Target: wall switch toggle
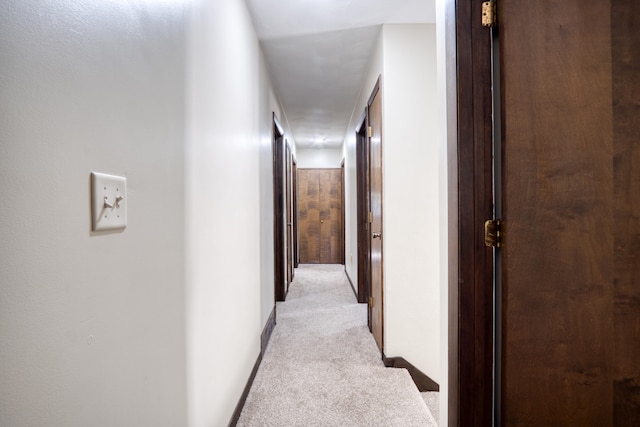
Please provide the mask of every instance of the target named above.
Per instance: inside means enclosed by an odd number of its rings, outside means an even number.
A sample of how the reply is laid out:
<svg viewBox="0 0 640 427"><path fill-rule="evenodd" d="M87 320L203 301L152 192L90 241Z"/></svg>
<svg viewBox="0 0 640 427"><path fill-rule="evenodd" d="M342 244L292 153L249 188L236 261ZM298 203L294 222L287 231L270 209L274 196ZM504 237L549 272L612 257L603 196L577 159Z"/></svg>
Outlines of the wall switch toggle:
<svg viewBox="0 0 640 427"><path fill-rule="evenodd" d="M126 195L126 178L124 177L94 172L91 172L91 179L92 217L92 230L95 231L125 229L127 224Z"/></svg>

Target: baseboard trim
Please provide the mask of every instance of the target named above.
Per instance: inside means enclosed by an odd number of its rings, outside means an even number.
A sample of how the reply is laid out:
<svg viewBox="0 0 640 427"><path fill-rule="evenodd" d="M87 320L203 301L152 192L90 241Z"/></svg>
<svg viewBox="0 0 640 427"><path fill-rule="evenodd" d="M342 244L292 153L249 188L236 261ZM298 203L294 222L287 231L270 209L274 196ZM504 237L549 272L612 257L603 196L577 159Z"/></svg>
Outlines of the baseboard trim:
<svg viewBox="0 0 640 427"><path fill-rule="evenodd" d="M262 358L262 351L258 356L246 385L235 409L231 419L227 427L235 427L239 419L247 398L260 365Z"/></svg>
<svg viewBox="0 0 640 427"><path fill-rule="evenodd" d="M269 317L263 329L261 336L261 353L263 354L265 351L276 323L276 309L275 304Z"/></svg>
<svg viewBox="0 0 640 427"><path fill-rule="evenodd" d="M345 274L348 280L356 298L357 301L358 299L358 295L351 278L350 277L346 269L346 265L345 268Z"/></svg>
<svg viewBox="0 0 640 427"><path fill-rule="evenodd" d="M245 387L233 413L230 421L227 427L235 427L240 417L243 408L254 381L256 375L261 363L263 355L266 349L276 322L275 323L276 315L276 308L275 305L263 329L261 336L261 349Z"/></svg>
<svg viewBox="0 0 640 427"><path fill-rule="evenodd" d="M401 357L394 357L388 358L383 355L383 360L385 367L396 368L406 368L420 392L435 391L439 391L439 384L433 380L405 359Z"/></svg>

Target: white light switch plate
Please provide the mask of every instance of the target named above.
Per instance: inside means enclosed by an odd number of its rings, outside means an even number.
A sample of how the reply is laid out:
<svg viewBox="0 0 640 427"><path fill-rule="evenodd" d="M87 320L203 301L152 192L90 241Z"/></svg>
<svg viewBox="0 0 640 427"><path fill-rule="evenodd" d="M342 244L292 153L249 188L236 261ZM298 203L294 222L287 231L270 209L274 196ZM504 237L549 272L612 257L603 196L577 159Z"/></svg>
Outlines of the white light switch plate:
<svg viewBox="0 0 640 427"><path fill-rule="evenodd" d="M127 224L127 207L126 178L124 177L93 172L91 173L92 207L92 227L93 231L124 229Z"/></svg>

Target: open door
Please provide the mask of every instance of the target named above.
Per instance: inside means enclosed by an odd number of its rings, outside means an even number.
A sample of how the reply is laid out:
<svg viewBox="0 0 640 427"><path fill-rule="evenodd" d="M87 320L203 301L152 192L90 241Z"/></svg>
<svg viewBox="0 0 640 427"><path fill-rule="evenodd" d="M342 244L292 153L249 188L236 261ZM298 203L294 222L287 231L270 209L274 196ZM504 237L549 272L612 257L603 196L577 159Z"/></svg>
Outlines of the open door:
<svg viewBox="0 0 640 427"><path fill-rule="evenodd" d="M370 262L371 270L371 290L369 307L372 333L380 351L384 352L383 309L384 304L383 295L383 252L382 191L382 105L379 78L370 99L368 108L370 144L370 224L371 228L370 240L371 258Z"/></svg>
<svg viewBox="0 0 640 427"><path fill-rule="evenodd" d="M498 5L502 105L503 193L504 247L502 251L502 287L501 412L503 424L512 425L534 420L537 425L640 425L640 143L640 117L638 107L640 96L640 7L637 0L607 0L587 3L577 0L523 2L515 0L499 0Z"/></svg>
<svg viewBox="0 0 640 427"><path fill-rule="evenodd" d="M521 2L517 0L497 1L497 26L482 35L480 2L458 1L458 171L458 275L453 294L458 312L457 373L450 420L455 425L537 425L640 426L640 220L640 121L638 113L640 58L640 4L634 0L608 0L586 4L579 0ZM499 248L486 248L487 254L496 256L496 300L487 299L486 283L493 278L478 243L487 201L492 215L491 195L487 193L487 144L492 123L498 164L496 210L501 223ZM496 309L493 394L495 407L487 397L487 382L490 339L485 326ZM490 77L492 59L496 91L493 118L486 102L492 98ZM465 260L475 267L462 266ZM470 166L474 174L463 171Z"/></svg>

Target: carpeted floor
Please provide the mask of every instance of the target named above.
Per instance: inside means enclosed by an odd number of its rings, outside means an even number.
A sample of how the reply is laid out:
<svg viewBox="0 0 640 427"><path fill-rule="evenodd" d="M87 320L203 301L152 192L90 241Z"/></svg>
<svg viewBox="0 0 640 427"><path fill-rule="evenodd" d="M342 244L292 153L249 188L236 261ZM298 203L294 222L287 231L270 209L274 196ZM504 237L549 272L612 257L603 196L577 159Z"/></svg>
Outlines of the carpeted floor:
<svg viewBox="0 0 640 427"><path fill-rule="evenodd" d="M403 426L438 426L434 418L406 370L383 367L378 349L366 325L366 305L357 303L341 265L301 265L297 270L286 301L277 304L277 323L237 425L250 427L323 426Z"/></svg>
<svg viewBox="0 0 640 427"><path fill-rule="evenodd" d="M422 392L421 394L426 404L437 424L440 425L440 419L439 414L440 410L439 406L440 402L439 396L439 392Z"/></svg>

